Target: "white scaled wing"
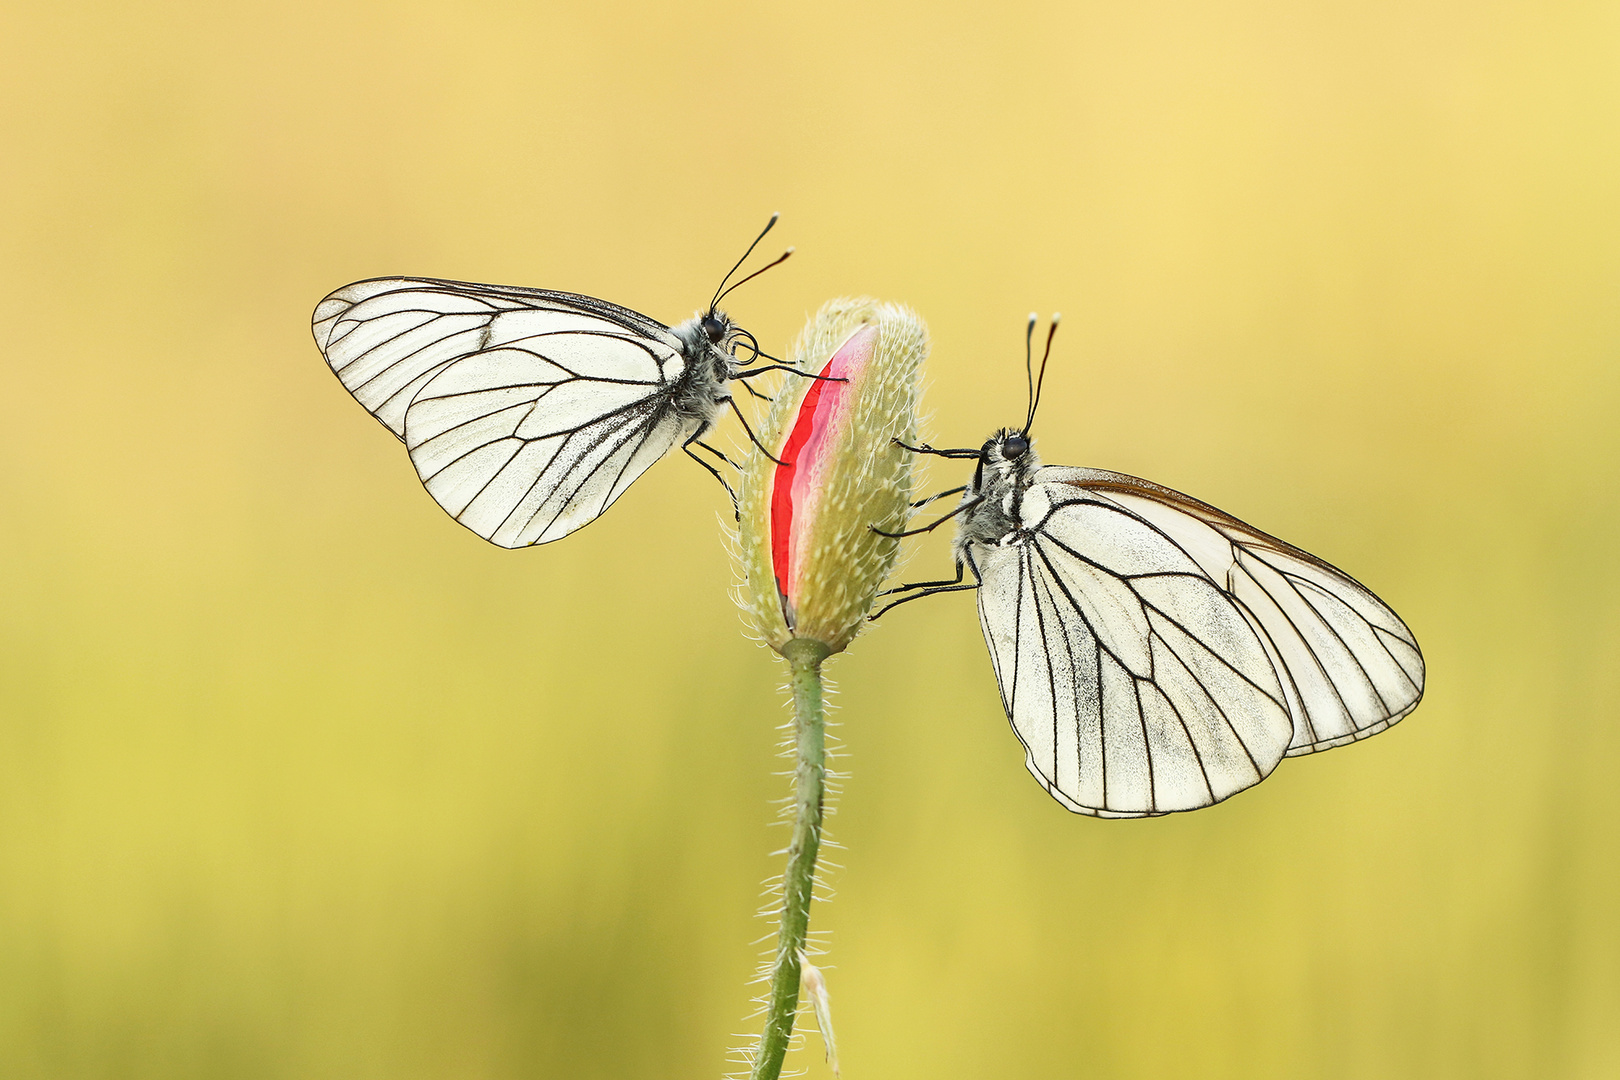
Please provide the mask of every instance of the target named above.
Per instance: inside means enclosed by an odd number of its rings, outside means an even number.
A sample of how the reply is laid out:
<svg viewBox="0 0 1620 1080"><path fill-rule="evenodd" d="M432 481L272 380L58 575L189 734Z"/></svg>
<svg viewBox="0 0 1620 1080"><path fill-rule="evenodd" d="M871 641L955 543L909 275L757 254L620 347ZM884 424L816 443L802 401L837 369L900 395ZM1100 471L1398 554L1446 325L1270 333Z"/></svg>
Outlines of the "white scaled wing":
<svg viewBox="0 0 1620 1080"><path fill-rule="evenodd" d="M670 408L675 385L687 369L680 342L664 325L615 304L566 293L428 279L392 278L358 282L332 293L316 307L313 324L316 341L334 372L357 400L404 443L426 489L453 518L488 540L510 549L555 540L594 520L651 464L702 424Z"/></svg>
<svg viewBox="0 0 1620 1080"><path fill-rule="evenodd" d="M1425 668L1414 638L1398 617L1369 591L1328 564L1187 496L1133 477L1091 469L1048 467L1037 471L1023 498L1021 539L1002 545L973 544L969 554L978 575L981 620L1009 717L1027 752L1027 765L1052 795L1072 811L1105 816L1143 816L1195 809L1224 799L1266 777L1283 757L1338 745L1382 731L1412 710L1421 696Z"/></svg>

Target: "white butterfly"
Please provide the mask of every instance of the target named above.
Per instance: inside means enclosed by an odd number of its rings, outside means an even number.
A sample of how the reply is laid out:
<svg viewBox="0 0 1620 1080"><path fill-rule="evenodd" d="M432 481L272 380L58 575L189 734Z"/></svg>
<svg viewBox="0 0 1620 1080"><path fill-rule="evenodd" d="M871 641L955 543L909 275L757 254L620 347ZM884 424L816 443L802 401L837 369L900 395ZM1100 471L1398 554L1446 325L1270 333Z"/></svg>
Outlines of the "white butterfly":
<svg viewBox="0 0 1620 1080"><path fill-rule="evenodd" d="M1414 636L1396 614L1365 587L1329 564L1190 496L1135 477L1096 469L1039 465L1028 438L1040 387L1032 378L1030 412L1023 428L998 430L979 450L909 449L979 462L956 510L916 533L959 515L955 579L900 587L918 591L896 603L940 591L977 588L981 623L1008 717L1026 752L1026 767L1070 811L1105 817L1151 816L1209 806L1263 780L1282 759L1342 745L1381 732L1411 712L1422 697L1425 665ZM963 566L973 573L974 584L963 584Z"/></svg>
<svg viewBox="0 0 1620 1080"><path fill-rule="evenodd" d="M690 450L698 441L732 397L727 384L776 367L739 370L762 355L755 340L715 306L727 291L724 281L707 310L674 327L604 300L558 291L421 278L377 278L346 285L321 301L313 315L313 334L329 365L359 402L405 444L425 488L456 521L499 546L513 548L550 542L581 528L603 513L647 468L677 445L719 478L718 470ZM754 354L740 363L733 352L740 341ZM778 219L774 214L738 267Z"/></svg>

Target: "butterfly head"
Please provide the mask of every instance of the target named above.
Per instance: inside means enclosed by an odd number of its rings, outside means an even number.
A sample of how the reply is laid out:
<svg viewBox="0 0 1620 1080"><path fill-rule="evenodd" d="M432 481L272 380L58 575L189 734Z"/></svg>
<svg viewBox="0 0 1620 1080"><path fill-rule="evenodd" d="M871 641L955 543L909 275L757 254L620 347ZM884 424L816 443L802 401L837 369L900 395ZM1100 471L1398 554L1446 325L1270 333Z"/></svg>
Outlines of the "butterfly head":
<svg viewBox="0 0 1620 1080"><path fill-rule="evenodd" d="M682 351L688 364L706 372L709 380L721 385L735 376L739 363L734 356L739 343L757 350L751 343L752 335L734 323L729 316L717 308L711 306L706 312L700 311L689 320L671 328L672 333L682 342Z"/></svg>
<svg viewBox="0 0 1620 1080"><path fill-rule="evenodd" d="M995 432L981 447L973 478L965 488L957 542L959 554L971 543L994 544L1011 535L1019 528L1021 500L1039 463L1026 431L1019 428L1004 428Z"/></svg>
<svg viewBox="0 0 1620 1080"><path fill-rule="evenodd" d="M710 344L724 348L736 331L729 317L717 309L712 307L699 321L699 328Z"/></svg>
<svg viewBox="0 0 1620 1080"><path fill-rule="evenodd" d="M730 377L735 363L748 364L762 355L756 338L750 332L736 324L727 314L712 306L707 312L697 316L689 323L683 325L689 329L684 335L677 329L677 335L687 342L689 350L695 353L704 353L712 357L718 371L727 372L721 377ZM739 344L744 346L749 354L745 360L735 360Z"/></svg>
<svg viewBox="0 0 1620 1080"><path fill-rule="evenodd" d="M1038 459L1032 448L1032 441L1023 429L1004 428L999 430L980 447L980 469L993 475L1021 476L1033 471L1038 465Z"/></svg>

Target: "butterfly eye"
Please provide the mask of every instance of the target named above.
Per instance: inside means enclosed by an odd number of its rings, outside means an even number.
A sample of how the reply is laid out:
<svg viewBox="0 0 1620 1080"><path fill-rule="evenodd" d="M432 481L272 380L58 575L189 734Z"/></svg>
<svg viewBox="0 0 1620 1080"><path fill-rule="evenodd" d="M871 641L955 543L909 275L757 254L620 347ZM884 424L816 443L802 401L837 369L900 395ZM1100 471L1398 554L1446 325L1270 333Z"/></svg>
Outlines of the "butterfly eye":
<svg viewBox="0 0 1620 1080"><path fill-rule="evenodd" d="M1001 448L1003 457L1009 460L1016 460L1029 450L1029 440L1021 435L1011 435L1004 441Z"/></svg>
<svg viewBox="0 0 1620 1080"><path fill-rule="evenodd" d="M706 316L702 319L701 326L710 343L719 344L725 336L725 328L721 321L711 314Z"/></svg>

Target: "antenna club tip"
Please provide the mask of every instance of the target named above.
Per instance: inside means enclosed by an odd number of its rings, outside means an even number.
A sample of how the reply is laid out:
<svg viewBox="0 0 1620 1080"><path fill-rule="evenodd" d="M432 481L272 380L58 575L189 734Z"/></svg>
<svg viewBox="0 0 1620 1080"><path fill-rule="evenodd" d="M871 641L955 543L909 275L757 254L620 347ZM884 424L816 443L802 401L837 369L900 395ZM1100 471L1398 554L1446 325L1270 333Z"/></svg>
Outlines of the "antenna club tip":
<svg viewBox="0 0 1620 1080"><path fill-rule="evenodd" d="M789 246L784 253L784 258L788 257L795 253L797 247Z"/></svg>
<svg viewBox="0 0 1620 1080"><path fill-rule="evenodd" d="M1038 313L1032 311L1029 315L1028 318L1029 323L1033 325L1038 322Z"/></svg>
<svg viewBox="0 0 1620 1080"><path fill-rule="evenodd" d="M1054 328L1061 322L1062 316L1060 312L1054 312L1051 318L1051 324Z"/></svg>
<svg viewBox="0 0 1620 1080"><path fill-rule="evenodd" d="M780 211L776 211L771 214L770 221L773 225L781 216Z"/></svg>

